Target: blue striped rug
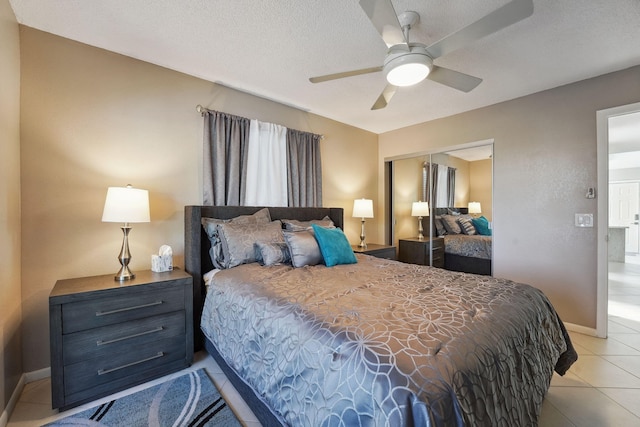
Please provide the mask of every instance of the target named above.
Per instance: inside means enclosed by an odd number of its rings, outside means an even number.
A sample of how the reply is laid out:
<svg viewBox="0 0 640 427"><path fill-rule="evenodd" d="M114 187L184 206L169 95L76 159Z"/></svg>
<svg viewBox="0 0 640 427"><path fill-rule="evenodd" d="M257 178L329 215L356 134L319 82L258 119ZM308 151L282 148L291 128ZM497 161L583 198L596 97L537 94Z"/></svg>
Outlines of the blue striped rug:
<svg viewBox="0 0 640 427"><path fill-rule="evenodd" d="M112 427L173 426L213 427L242 426L239 422L209 378L204 370L200 369L160 384L120 398L101 405L67 417L46 425L48 427L57 426L108 426Z"/></svg>

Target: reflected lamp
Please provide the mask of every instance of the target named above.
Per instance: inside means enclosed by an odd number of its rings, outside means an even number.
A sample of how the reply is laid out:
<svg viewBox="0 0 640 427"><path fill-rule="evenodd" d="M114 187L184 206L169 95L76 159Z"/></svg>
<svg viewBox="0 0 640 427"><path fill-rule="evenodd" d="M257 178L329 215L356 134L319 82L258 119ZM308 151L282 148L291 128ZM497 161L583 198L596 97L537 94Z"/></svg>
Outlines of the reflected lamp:
<svg viewBox="0 0 640 427"><path fill-rule="evenodd" d="M479 202L469 202L468 205L468 213L471 214L481 214L481 203Z"/></svg>
<svg viewBox="0 0 640 427"><path fill-rule="evenodd" d="M352 217L357 217L361 218L361 226L360 243L358 246L361 248L366 248L365 235L365 218L374 218L373 209L373 204L371 199L365 199L363 198L354 200L353 210Z"/></svg>
<svg viewBox="0 0 640 427"><path fill-rule="evenodd" d="M424 240L423 231L422 220L424 216L429 216L429 207L427 202L418 201L412 203L412 207L411 216L418 217L418 232L419 230L418 239L420 240Z"/></svg>

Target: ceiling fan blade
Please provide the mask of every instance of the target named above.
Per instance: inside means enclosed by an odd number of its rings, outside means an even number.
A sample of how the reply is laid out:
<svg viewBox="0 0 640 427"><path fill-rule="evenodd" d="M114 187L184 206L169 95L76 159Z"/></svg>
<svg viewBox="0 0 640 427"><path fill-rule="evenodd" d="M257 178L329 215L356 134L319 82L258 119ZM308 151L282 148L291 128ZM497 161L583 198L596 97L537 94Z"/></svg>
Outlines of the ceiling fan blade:
<svg viewBox="0 0 640 427"><path fill-rule="evenodd" d="M371 73L378 72L382 71L382 65L377 67L373 67L362 69L344 72L337 73L326 75L309 78L310 83L318 83L342 78Z"/></svg>
<svg viewBox="0 0 640 427"><path fill-rule="evenodd" d="M398 87L387 83L387 85L370 110L377 110L386 107L388 103L391 99L395 93Z"/></svg>
<svg viewBox="0 0 640 427"><path fill-rule="evenodd" d="M396 13L390 0L360 0L359 4L371 21L376 29L380 34L388 47L399 44L407 43L404 33L400 24Z"/></svg>
<svg viewBox="0 0 640 427"><path fill-rule="evenodd" d="M434 66L432 70L426 78L436 82L450 87L465 92L469 92L479 85L482 81L482 79L449 69L436 66Z"/></svg>
<svg viewBox="0 0 640 427"><path fill-rule="evenodd" d="M437 42L427 47L427 53L434 59L463 47L481 38L498 31L524 19L532 15L533 11L533 0L514 0L490 13L479 20L460 30L449 35Z"/></svg>

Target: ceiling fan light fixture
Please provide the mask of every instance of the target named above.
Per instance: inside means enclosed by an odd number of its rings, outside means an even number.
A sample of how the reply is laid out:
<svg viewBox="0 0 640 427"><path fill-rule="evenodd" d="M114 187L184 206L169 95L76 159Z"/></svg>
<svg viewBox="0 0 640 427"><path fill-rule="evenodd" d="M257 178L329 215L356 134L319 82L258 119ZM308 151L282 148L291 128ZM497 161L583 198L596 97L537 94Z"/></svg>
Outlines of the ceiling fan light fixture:
<svg viewBox="0 0 640 427"><path fill-rule="evenodd" d="M424 64L416 63L406 63L408 64L403 64L392 69L387 73L386 78L389 83L393 85L402 87L405 86L411 86L420 82L426 78L430 72L429 67Z"/></svg>
<svg viewBox="0 0 640 427"><path fill-rule="evenodd" d="M421 51L421 46L411 46L411 50L398 53L391 51L384 65L383 71L389 84L402 87L414 85L424 80L429 74L433 66L432 59L425 53Z"/></svg>

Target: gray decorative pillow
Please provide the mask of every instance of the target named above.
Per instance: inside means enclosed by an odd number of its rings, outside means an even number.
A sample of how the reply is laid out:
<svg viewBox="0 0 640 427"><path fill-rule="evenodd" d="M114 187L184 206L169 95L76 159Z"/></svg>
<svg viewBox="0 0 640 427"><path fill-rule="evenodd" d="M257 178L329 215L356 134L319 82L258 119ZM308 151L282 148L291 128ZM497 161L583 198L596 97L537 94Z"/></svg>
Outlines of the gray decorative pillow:
<svg viewBox="0 0 640 427"><path fill-rule="evenodd" d="M459 224L457 221L459 217L457 214L456 216L450 215L442 215L442 219L444 227L448 234L461 234L462 232Z"/></svg>
<svg viewBox="0 0 640 427"><path fill-rule="evenodd" d="M260 254L258 261L267 266L282 264L286 264L291 262L291 258L287 244L284 242L257 242L255 243L257 251L256 255Z"/></svg>
<svg viewBox="0 0 640 427"><path fill-rule="evenodd" d="M297 268L303 267L307 265L314 265L321 264L323 261L319 246L312 231L304 230L299 231L283 231L284 238L290 253L292 265Z"/></svg>
<svg viewBox="0 0 640 427"><path fill-rule="evenodd" d="M283 242L281 223L277 220L266 224L260 223L226 223L218 225L218 230L221 243L224 260L223 268L231 268L241 264L256 262L259 258L254 247L255 241L270 242Z"/></svg>
<svg viewBox="0 0 640 427"><path fill-rule="evenodd" d="M227 264L224 258L224 254L222 250L221 241L219 237L218 228L218 224L234 223L238 224L253 223L262 223L266 224L272 222L268 208L264 208L250 215L243 215L230 219L221 219L204 217L201 219L201 223L210 241L211 245L209 253L213 266L218 269L225 269L224 265Z"/></svg>
<svg viewBox="0 0 640 427"><path fill-rule="evenodd" d="M282 219L283 228L288 231L296 231L307 230L311 228L313 224L315 224L327 228L335 228L335 225L331 219L326 215L323 219L319 220L302 221L296 220Z"/></svg>
<svg viewBox="0 0 640 427"><path fill-rule="evenodd" d="M462 233L468 235L474 235L476 234L476 230L470 218L462 217L461 216L458 220Z"/></svg>
<svg viewBox="0 0 640 427"><path fill-rule="evenodd" d="M444 226L443 221L441 216L436 216L434 219L434 223L436 230L437 237L438 236L443 236L447 234L446 230Z"/></svg>

